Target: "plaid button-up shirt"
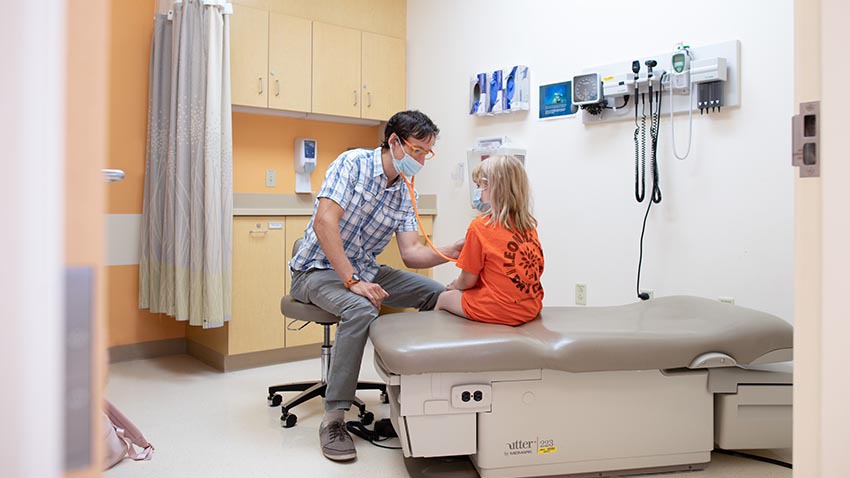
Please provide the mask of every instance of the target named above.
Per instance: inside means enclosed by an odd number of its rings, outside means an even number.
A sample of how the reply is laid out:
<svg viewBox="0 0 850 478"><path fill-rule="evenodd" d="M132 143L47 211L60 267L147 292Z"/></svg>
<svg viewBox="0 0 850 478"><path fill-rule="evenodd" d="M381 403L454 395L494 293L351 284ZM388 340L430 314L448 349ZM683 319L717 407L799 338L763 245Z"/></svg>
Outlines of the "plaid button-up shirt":
<svg viewBox="0 0 850 478"><path fill-rule="evenodd" d="M407 187L400 176L391 187L387 187L388 178L383 171L380 147L373 150L357 149L345 152L330 164L314 205L314 213L305 231L303 243L289 264L292 270L303 271L314 269L333 269L332 265L325 255L313 229L319 198L328 198L337 203L344 212L339 224L344 250L352 265L363 280L373 281L379 269L376 258L385 248L391 239L393 232L419 231L417 222Z"/></svg>

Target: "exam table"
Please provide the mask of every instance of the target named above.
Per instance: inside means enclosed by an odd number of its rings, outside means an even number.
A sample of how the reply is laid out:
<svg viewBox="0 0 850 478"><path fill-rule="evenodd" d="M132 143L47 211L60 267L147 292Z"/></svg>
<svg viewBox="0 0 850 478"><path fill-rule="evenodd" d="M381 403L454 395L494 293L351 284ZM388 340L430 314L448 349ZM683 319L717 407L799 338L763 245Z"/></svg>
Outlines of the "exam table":
<svg viewBox="0 0 850 478"><path fill-rule="evenodd" d="M400 437L405 458L468 455L482 478L577 474L595 476L636 472L704 469L715 446L726 449L791 448L792 360L792 325L768 313L697 297L677 296L612 307L544 307L539 318L518 328L474 322L441 311L401 313L382 316L370 328L376 368L387 385L392 421Z"/></svg>

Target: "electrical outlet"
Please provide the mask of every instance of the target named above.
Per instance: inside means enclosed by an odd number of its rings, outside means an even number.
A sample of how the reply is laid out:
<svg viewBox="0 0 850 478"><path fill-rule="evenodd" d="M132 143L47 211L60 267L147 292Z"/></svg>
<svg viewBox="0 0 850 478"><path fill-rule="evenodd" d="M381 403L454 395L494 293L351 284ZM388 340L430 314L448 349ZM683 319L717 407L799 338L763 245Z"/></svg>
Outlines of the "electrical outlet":
<svg viewBox="0 0 850 478"><path fill-rule="evenodd" d="M575 291L575 301L576 305L587 305L587 284L576 284Z"/></svg>
<svg viewBox="0 0 850 478"><path fill-rule="evenodd" d="M266 187L270 187L271 188L276 186L276 170L272 169L267 169L265 173L265 183Z"/></svg>
<svg viewBox="0 0 850 478"><path fill-rule="evenodd" d="M649 296L649 300L654 299L654 290L652 289L641 289L640 292L641 294L645 293Z"/></svg>
<svg viewBox="0 0 850 478"><path fill-rule="evenodd" d="M718 300L721 302L734 305L735 304L735 300L734 297L730 297L726 296L724 297L718 297Z"/></svg>
<svg viewBox="0 0 850 478"><path fill-rule="evenodd" d="M465 385L457 385L452 387L451 392L451 405L453 408L464 409L475 408L479 409L484 408L489 408L492 402L492 387L488 384L469 384Z"/></svg>

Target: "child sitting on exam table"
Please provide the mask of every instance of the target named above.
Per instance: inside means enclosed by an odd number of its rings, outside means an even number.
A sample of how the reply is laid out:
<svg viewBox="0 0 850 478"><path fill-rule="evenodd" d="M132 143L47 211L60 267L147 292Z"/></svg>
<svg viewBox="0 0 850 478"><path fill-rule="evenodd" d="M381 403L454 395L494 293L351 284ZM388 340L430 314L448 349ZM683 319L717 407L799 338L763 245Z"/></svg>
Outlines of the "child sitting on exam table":
<svg viewBox="0 0 850 478"><path fill-rule="evenodd" d="M513 156L492 156L478 164L472 171L472 178L477 186L473 196L473 205L483 213L469 225L463 248L456 264L462 271L439 297L435 308L477 321L514 326L528 322L537 317L541 309L544 292L540 282L544 267L544 256L536 230L537 221L531 214L528 178L521 162Z"/></svg>

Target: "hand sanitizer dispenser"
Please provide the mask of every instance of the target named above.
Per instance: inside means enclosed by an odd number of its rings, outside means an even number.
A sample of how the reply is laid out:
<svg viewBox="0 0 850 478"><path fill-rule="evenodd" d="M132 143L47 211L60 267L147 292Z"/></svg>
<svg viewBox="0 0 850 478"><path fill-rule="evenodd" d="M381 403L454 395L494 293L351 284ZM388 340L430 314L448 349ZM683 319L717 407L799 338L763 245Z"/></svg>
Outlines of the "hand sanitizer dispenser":
<svg viewBox="0 0 850 478"><path fill-rule="evenodd" d="M294 163L296 175L295 188L295 193L312 193L311 187L310 174L315 170L317 157L317 145L315 140L304 138L295 138Z"/></svg>

